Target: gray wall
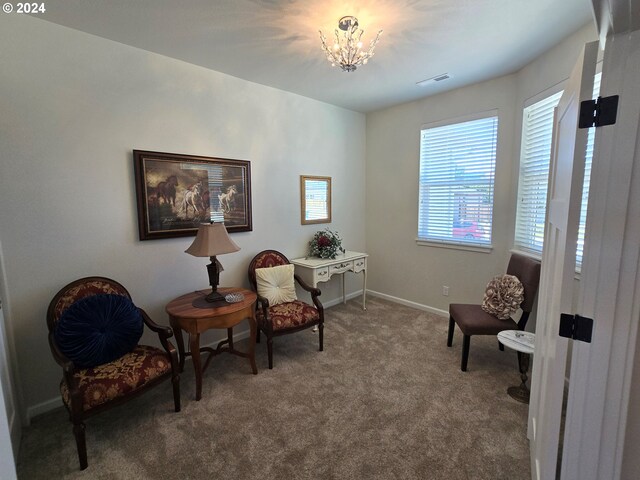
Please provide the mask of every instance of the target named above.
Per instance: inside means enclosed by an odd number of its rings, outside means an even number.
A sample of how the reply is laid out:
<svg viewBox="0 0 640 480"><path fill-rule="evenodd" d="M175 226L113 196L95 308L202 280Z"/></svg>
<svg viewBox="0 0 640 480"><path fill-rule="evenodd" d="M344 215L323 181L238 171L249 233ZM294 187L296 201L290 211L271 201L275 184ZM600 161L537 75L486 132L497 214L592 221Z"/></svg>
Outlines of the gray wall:
<svg viewBox="0 0 640 480"><path fill-rule="evenodd" d="M508 247L508 226L512 208L510 199L512 170L515 164L511 160L515 118L515 82L513 76L508 76L370 114L367 118L367 228L368 250L372 257L372 266L369 286L373 290L435 308L445 310L450 302L480 299L486 283L491 276L503 270ZM417 245L419 150L420 126L425 123L497 109L499 121L496 175L493 242L495 249L490 253L481 253L464 250ZM450 297L442 296L442 285L449 286Z"/></svg>
<svg viewBox="0 0 640 480"><path fill-rule="evenodd" d="M239 79L26 16L0 15L0 206L0 238L5 260L7 300L5 314L15 344L18 385L29 416L60 404L58 386L62 374L49 352L45 314L50 298L66 283L86 275L103 275L117 279L129 289L135 301L160 323L169 323L163 307L171 299L186 292L207 287L206 261L183 253L193 238L138 241L132 150L139 149L249 160L251 164L253 207L253 231L231 235L242 251L220 257L225 269L221 277L221 285L247 285L246 268L253 255L264 248L276 248L292 258L304 255L311 235L326 225L300 225L299 174L333 176L333 222L328 226L342 235L346 249L365 251L364 221L365 115ZM338 279L322 288L325 303L339 296ZM347 284L350 292L362 287L357 278ZM218 335L210 332L202 342L213 341Z"/></svg>
<svg viewBox="0 0 640 480"><path fill-rule="evenodd" d="M449 303L481 301L486 283L493 275L504 272L513 244L520 149L522 109L527 99L554 86L567 78L584 42L597 38L592 25L587 25L517 73L369 114L367 120L366 238L372 266L368 282L369 289L445 312ZM420 128L422 124L460 117L494 109L498 111L499 122L494 205L493 249L490 253L417 245L418 189ZM442 296L442 285L449 285L449 297Z"/></svg>

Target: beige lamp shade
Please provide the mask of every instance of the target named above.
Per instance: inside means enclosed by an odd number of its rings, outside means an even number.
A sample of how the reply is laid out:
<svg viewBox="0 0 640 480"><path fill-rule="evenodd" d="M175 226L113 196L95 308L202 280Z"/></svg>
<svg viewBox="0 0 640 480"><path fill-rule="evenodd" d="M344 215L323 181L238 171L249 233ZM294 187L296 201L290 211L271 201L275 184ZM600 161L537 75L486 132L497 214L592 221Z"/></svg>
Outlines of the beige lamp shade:
<svg viewBox="0 0 640 480"><path fill-rule="evenodd" d="M199 224L198 231L196 237L192 243L185 252L196 257L210 257L239 251L240 247L231 240L223 223L212 223L208 224Z"/></svg>

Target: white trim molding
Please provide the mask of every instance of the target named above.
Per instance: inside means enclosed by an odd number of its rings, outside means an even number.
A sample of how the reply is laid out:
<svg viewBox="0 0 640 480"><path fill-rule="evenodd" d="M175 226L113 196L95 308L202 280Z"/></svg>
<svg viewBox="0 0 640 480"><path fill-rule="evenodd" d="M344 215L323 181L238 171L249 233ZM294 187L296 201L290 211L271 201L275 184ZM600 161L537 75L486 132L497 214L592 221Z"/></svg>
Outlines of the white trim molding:
<svg viewBox="0 0 640 480"><path fill-rule="evenodd" d="M415 302L407 300L397 297L379 292L370 290L367 290L367 294L376 297L420 310L429 312L430 313L447 318L449 317L449 312L444 310L439 309Z"/></svg>

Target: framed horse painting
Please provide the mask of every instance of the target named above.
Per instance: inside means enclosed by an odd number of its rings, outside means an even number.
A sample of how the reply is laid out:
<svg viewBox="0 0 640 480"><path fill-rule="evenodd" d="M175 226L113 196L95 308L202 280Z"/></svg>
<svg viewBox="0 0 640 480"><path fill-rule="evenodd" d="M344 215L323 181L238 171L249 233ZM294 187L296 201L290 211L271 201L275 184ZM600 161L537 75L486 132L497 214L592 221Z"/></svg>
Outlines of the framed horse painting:
<svg viewBox="0 0 640 480"><path fill-rule="evenodd" d="M133 155L137 201L139 236L140 240L146 240L196 235L199 223L224 222L227 232L252 231L250 162L246 161L168 153L134 150Z"/></svg>

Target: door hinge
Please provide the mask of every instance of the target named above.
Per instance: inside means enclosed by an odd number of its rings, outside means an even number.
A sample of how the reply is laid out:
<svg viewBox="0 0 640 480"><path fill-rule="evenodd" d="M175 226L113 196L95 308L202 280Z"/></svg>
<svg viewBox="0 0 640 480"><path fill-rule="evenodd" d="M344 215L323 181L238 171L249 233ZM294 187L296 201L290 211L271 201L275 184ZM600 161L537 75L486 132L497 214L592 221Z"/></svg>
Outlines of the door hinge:
<svg viewBox="0 0 640 480"><path fill-rule="evenodd" d="M581 102L579 117L579 128L583 128L598 127L615 124L616 122L619 95L605 97L600 97L596 100L587 100Z"/></svg>
<svg viewBox="0 0 640 480"><path fill-rule="evenodd" d="M582 315L565 314L561 314L560 323L559 335L563 337L581 341L591 344L593 323L593 319L581 316Z"/></svg>

